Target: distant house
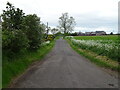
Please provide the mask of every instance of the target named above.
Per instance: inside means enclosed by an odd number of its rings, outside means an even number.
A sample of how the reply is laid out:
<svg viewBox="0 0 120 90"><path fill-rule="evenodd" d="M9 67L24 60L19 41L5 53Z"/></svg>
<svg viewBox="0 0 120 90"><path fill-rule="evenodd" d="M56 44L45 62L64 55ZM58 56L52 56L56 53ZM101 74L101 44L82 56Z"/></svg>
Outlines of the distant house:
<svg viewBox="0 0 120 90"><path fill-rule="evenodd" d="M96 31L96 35L106 35L106 32L104 31Z"/></svg>
<svg viewBox="0 0 120 90"><path fill-rule="evenodd" d="M85 35L88 36L95 36L97 34L94 32L85 32Z"/></svg>
<svg viewBox="0 0 120 90"><path fill-rule="evenodd" d="M87 36L90 36L91 32L85 32L86 37Z"/></svg>
<svg viewBox="0 0 120 90"><path fill-rule="evenodd" d="M95 32L91 32L90 35L91 36L95 36L97 34Z"/></svg>
<svg viewBox="0 0 120 90"><path fill-rule="evenodd" d="M96 31L94 32L86 32L84 33L80 32L79 31L78 36L91 36L102 35L106 35L106 32L104 31Z"/></svg>
<svg viewBox="0 0 120 90"><path fill-rule="evenodd" d="M104 31L97 31L95 32L85 32L86 37L87 36L91 36L102 35L106 35L106 32Z"/></svg>

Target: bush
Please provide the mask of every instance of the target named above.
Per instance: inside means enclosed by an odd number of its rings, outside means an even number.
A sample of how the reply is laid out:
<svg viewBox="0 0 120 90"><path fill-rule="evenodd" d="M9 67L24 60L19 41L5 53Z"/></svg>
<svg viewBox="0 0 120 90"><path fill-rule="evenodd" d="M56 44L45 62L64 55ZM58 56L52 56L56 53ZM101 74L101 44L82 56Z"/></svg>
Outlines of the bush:
<svg viewBox="0 0 120 90"><path fill-rule="evenodd" d="M12 58L18 54L20 53L18 52L25 51L25 49L31 50L32 49L37 50L40 46L42 42L43 37L43 33L45 29L43 24L39 23L41 22L39 17L35 14L26 15L25 17L25 14L21 9L17 8L15 8L12 4L8 2L6 8L6 10L3 10L3 14L1 15L2 17L3 22L2 23L2 42L3 56L8 56L8 58Z"/></svg>
<svg viewBox="0 0 120 90"><path fill-rule="evenodd" d="M40 26L40 20L39 16L38 18L36 14L30 15L32 14L25 16L24 19L24 24L26 32L25 30L25 32L29 41L29 47L30 45L29 49L35 49L39 48L41 43L42 43L42 35L43 37L42 33L43 35L42 31L43 33L43 28L41 24Z"/></svg>
<svg viewBox="0 0 120 90"><path fill-rule="evenodd" d="M2 46L3 50L4 53L4 49L6 51L7 50L9 52L17 53L23 50L24 49L26 49L29 45L28 44L28 40L26 36L22 31L23 30L17 30L11 31L6 30L2 31L2 44L3 48Z"/></svg>

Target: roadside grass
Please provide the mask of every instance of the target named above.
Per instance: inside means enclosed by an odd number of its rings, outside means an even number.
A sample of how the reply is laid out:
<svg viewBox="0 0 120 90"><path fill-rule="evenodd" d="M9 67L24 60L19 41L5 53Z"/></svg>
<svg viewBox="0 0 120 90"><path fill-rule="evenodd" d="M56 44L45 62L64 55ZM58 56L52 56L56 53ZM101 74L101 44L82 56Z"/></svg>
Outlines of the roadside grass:
<svg viewBox="0 0 120 90"><path fill-rule="evenodd" d="M25 51L24 54L20 54L15 58L13 59L16 59L11 61L5 60L3 61L2 68L2 79L3 77L2 82L2 88L4 88L8 87L12 80L23 73L33 62L40 60L51 50L54 45L55 41L50 41L52 42L48 44L43 46L39 49L36 51L31 51L33 52L27 51ZM3 58L6 59L8 58Z"/></svg>
<svg viewBox="0 0 120 90"><path fill-rule="evenodd" d="M101 56L89 50L85 50L80 48L77 46L76 46L73 44L72 43L69 39L66 39L67 41L74 50L81 55L86 57L87 58L92 62L93 62L98 65L102 67L116 71L120 70L120 67L117 61L112 60L105 56Z"/></svg>

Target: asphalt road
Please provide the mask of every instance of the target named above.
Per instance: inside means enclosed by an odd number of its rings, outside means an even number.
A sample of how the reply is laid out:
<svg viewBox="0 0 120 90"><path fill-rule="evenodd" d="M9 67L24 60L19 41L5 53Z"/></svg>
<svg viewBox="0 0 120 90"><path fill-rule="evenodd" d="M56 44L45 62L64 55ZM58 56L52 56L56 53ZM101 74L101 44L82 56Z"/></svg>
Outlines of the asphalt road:
<svg viewBox="0 0 120 90"><path fill-rule="evenodd" d="M89 60L78 54L73 50L71 48L68 43L64 40L62 39L60 39L56 41L56 44L52 51L43 59L41 64L41 62L39 62L36 64L21 77L17 81L12 87L21 88L113 88L118 87L118 79L112 76L103 70L99 67L90 62Z"/></svg>

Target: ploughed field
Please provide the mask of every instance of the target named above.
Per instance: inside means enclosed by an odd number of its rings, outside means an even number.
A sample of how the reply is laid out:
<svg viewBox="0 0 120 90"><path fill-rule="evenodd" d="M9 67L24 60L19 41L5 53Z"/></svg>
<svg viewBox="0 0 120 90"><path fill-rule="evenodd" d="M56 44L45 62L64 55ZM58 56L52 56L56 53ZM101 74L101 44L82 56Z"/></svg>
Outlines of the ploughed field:
<svg viewBox="0 0 120 90"><path fill-rule="evenodd" d="M119 41L120 43L120 41L118 37L118 35L106 35L102 36L73 36L75 37L70 36L66 37L69 38L73 44L81 48L82 49L89 50L94 52L98 54L99 55L106 56L111 59L114 60L116 60L117 61L120 56L119 55L120 50L119 52L118 48L120 45Z"/></svg>

